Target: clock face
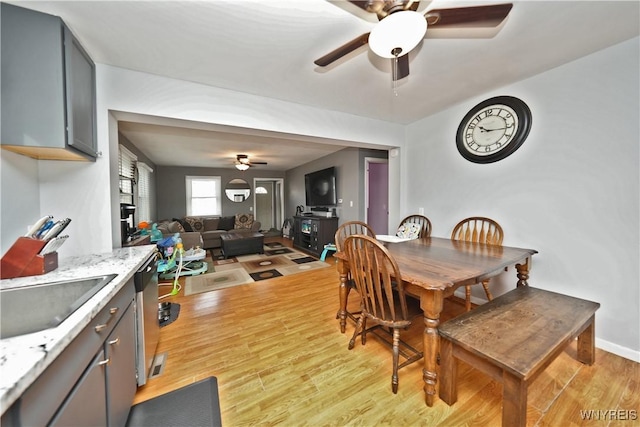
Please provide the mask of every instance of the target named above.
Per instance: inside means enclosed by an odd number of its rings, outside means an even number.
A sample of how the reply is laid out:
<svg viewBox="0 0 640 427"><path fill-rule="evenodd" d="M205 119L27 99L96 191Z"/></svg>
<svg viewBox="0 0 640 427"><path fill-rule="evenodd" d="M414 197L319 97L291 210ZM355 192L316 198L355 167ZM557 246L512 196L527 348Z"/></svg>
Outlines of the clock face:
<svg viewBox="0 0 640 427"><path fill-rule="evenodd" d="M531 121L531 114L529 108L520 100L516 98L503 96L489 99L477 105L464 117L458 129L456 141L460 154L468 160L478 163L488 163L500 160L513 153L525 140L529 132Z"/></svg>

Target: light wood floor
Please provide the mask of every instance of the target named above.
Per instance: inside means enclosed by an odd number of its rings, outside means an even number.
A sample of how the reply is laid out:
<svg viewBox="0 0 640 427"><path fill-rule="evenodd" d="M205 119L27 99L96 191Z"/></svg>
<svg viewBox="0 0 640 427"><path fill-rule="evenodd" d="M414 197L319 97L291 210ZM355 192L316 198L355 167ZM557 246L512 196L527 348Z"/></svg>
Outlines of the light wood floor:
<svg viewBox="0 0 640 427"><path fill-rule="evenodd" d="M218 378L222 420L224 426L274 425L291 426L351 425L372 426L486 426L501 425L501 386L463 363L459 370L458 402L451 408L438 399L432 408L425 406L420 361L401 369L398 394L391 393L391 352L371 336L364 347L358 341L351 352L346 348L354 326L350 321L345 334L341 334L335 316L338 305L337 274L333 267L309 272L186 297L182 294L162 300L180 303L181 309L179 319L161 330L158 352L169 352L164 372L139 389L134 402L140 402L211 376ZM560 356L529 388L527 424L531 426L568 426L573 425L640 426L640 419L615 421L583 421L580 411L622 411L615 414L640 417L640 364L597 349L595 366L588 367L576 361L574 345ZM403 337L412 344L421 349L422 321L417 321ZM462 309L459 304L447 302L444 321ZM349 304L355 311L358 302L354 296Z"/></svg>

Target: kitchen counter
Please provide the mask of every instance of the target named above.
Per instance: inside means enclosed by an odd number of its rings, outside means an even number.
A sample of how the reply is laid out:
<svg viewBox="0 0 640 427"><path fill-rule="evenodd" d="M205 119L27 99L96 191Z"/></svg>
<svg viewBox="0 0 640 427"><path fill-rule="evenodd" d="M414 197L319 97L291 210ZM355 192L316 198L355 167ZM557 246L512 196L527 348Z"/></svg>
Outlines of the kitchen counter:
<svg viewBox="0 0 640 427"><path fill-rule="evenodd" d="M58 269L46 274L12 279L0 280L0 290L8 289L58 281L78 279L116 273L117 276L56 328L0 340L0 414L4 413L90 322L132 277L156 249L156 245L146 245L112 250L108 253L65 258L60 260Z"/></svg>

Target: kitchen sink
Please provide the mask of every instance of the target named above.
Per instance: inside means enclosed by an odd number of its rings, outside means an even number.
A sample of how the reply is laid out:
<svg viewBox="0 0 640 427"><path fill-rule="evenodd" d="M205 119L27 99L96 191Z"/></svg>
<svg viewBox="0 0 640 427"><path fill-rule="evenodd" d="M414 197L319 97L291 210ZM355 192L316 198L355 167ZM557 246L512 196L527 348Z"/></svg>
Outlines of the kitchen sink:
<svg viewBox="0 0 640 427"><path fill-rule="evenodd" d="M0 338L3 339L40 331L58 326L67 318L114 278L115 274L86 278L54 282L0 291Z"/></svg>

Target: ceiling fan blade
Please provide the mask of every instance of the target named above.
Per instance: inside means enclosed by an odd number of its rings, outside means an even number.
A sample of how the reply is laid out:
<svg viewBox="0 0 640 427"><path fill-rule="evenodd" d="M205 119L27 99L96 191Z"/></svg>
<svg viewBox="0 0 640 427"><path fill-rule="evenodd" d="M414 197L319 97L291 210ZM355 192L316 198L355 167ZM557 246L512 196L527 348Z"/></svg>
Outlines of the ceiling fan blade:
<svg viewBox="0 0 640 427"><path fill-rule="evenodd" d="M503 4L442 9L434 9L424 13L429 27L449 27L454 26L465 27L496 27L507 17L513 5L510 3Z"/></svg>
<svg viewBox="0 0 640 427"><path fill-rule="evenodd" d="M396 81L406 77L409 75L409 55L408 53L404 55L397 58L397 65L396 62L396 58L391 58L392 74L392 80Z"/></svg>
<svg viewBox="0 0 640 427"><path fill-rule="evenodd" d="M349 0L349 4L350 3L368 12L370 12L367 8L370 2L366 0L362 1L356 0Z"/></svg>
<svg viewBox="0 0 640 427"><path fill-rule="evenodd" d="M314 61L315 64L322 67L327 66L335 61L348 54L360 47L368 43L369 33L365 33L320 58Z"/></svg>
<svg viewBox="0 0 640 427"><path fill-rule="evenodd" d="M253 165L264 165L268 164L267 162L255 161L251 161L250 164Z"/></svg>

